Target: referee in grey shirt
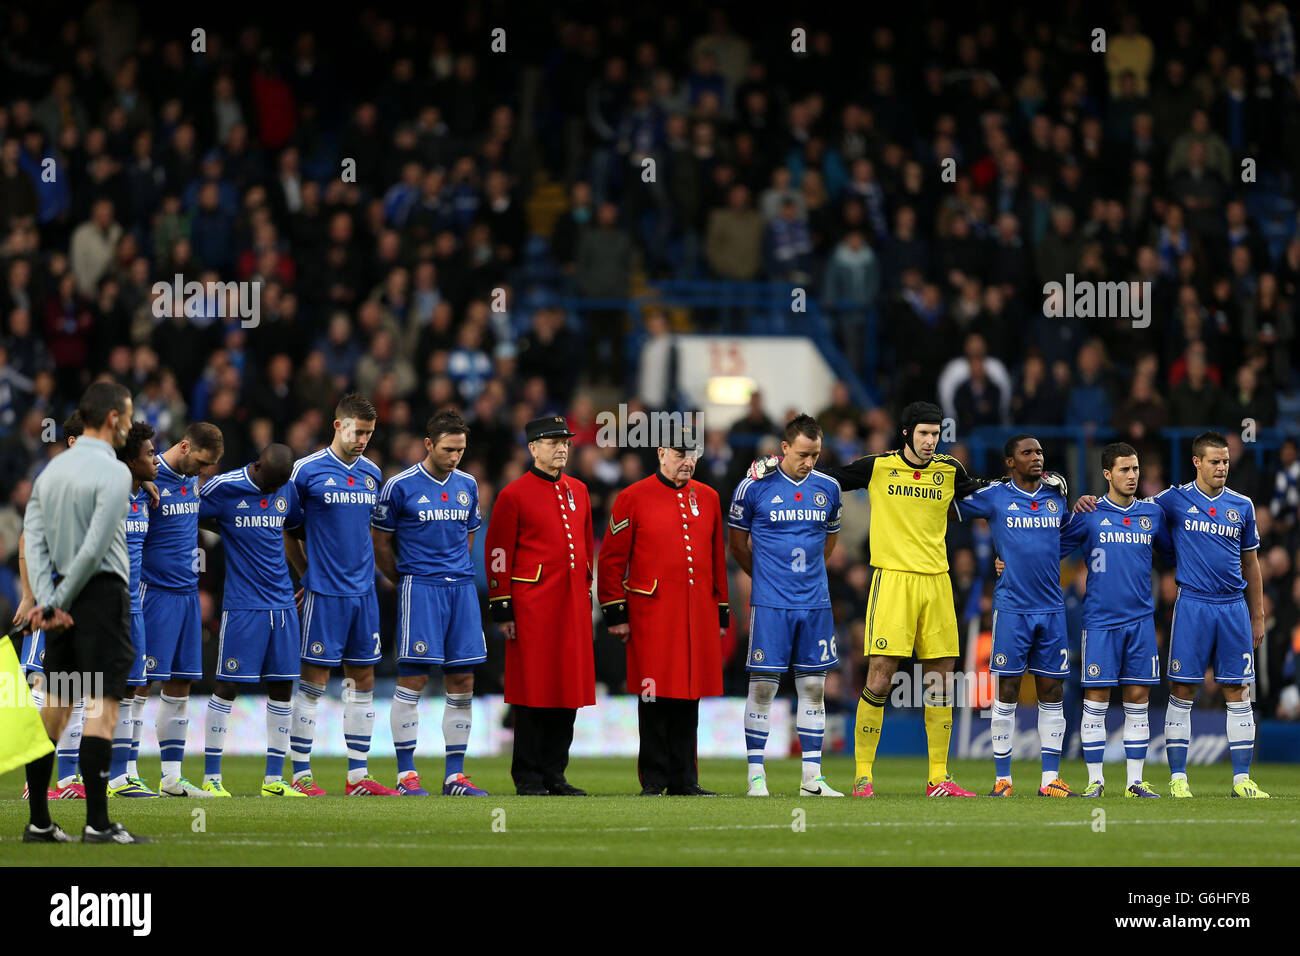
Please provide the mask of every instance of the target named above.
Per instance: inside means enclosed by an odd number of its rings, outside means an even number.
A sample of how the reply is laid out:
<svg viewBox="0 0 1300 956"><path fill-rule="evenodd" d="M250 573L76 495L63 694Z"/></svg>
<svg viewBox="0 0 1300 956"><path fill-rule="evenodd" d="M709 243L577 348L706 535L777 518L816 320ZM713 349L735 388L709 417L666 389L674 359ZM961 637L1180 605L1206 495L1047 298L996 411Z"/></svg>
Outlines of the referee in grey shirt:
<svg viewBox="0 0 1300 956"><path fill-rule="evenodd" d="M27 617L30 628L45 627L48 704L40 713L51 741L59 738L77 696L86 696L86 718L80 746L80 763L86 790L86 821L82 843L149 843L108 819L106 792L119 699L126 695L125 681L136 653L130 637L129 566L124 524L131 488L131 473L114 451L124 445L132 423L132 399L126 387L101 381L88 387L78 407L86 429L73 447L56 456L36 478L24 516L25 556L37 604ZM71 842L75 839L50 820L47 793L55 756L52 752L26 765L31 820L23 835L24 842Z"/></svg>

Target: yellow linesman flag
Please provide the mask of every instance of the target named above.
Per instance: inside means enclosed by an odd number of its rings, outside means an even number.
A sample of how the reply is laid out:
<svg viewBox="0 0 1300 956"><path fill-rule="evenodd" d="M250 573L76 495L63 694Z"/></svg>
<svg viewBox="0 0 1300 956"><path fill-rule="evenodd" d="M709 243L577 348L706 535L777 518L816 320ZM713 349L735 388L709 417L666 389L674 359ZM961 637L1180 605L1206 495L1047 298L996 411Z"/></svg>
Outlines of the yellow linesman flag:
<svg viewBox="0 0 1300 956"><path fill-rule="evenodd" d="M7 636L0 636L0 776L52 751L54 746L44 728L39 711L29 693L27 682L11 639Z"/></svg>

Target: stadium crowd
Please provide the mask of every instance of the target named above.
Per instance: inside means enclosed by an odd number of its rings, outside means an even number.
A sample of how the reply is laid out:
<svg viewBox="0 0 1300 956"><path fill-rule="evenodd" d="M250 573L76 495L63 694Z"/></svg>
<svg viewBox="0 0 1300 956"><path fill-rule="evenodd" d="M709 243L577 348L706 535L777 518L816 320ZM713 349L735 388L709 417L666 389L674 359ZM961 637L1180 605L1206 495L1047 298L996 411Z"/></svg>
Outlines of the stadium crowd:
<svg viewBox="0 0 1300 956"><path fill-rule="evenodd" d="M1255 453L1241 422L1295 430L1300 418L1295 311L1300 284L1295 188L1300 184L1300 88L1292 22L1284 5L1225 4L1169 18L1121 16L1100 53L1083 5L1015 5L999 23L934 16L905 31L886 14L864 31L796 20L761 30L736 13L670 4L577 17L522 13L505 16L507 53L491 52L489 10L473 3L434 23L365 10L335 25L280 22L204 34L205 51L193 52L190 28L145 18L131 5L95 0L80 17L49 22L13 5L0 35L0 546L7 564L0 591L16 601L16 543L33 475L62 444L53 430L88 382L105 375L128 386L163 449L193 420L211 421L225 434L225 468L249 460L274 439L303 456L327 441L335 399L353 388L372 397L381 417L370 454L387 476L421 458L424 422L440 407L460 406L473 428L464 467L477 478L486 516L495 492L527 468L523 423L544 414L564 414L577 434L570 472L589 485L598 535L616 492L654 467L649 454L596 447L595 415L609 400L658 407L665 393L636 379L634 347L717 319L651 308L638 330L617 307L577 312L530 304L532 287L613 301L669 276L805 285L831 316L848 363L881 402L860 408L842 382L819 415L827 457L839 462L896 446L895 412L909 399L938 397L961 437L975 427L1072 426L1130 441L1142 452L1144 493L1159 491L1171 469L1163 428L1221 426L1233 441L1231 486L1256 500L1271 635L1258 663L1266 713L1300 718L1300 462L1293 439ZM865 508L857 504L829 566L844 670L827 703L850 708L860 686L868 567ZM1150 282L1151 321L1043 317L1042 286L1072 273L1080 280ZM796 410L765 407L760 392L734 427L709 431L696 475L728 498L753 454ZM953 583L964 641L988 627L993 553L980 522L949 533ZM256 323L212 295L186 308L153 286L184 280L261 282ZM622 691L623 646L597 627L598 679ZM212 537L203 592L205 626L215 635L222 552ZM729 692L744 694L744 613L737 613L727 667ZM491 640L479 690L500 690L501 642ZM1174 576L1156 575L1160 635L1167 635ZM380 580L386 644L393 632L394 589ZM1096 467L1076 462L1074 493L1097 488ZM960 441L950 450L984 475L1001 463L970 460ZM735 571L732 602L743 607L748 583ZM1066 594L1076 610L1083 579L1073 573ZM882 347L873 366L864 343L873 331ZM791 52L792 28L805 27L805 49Z"/></svg>

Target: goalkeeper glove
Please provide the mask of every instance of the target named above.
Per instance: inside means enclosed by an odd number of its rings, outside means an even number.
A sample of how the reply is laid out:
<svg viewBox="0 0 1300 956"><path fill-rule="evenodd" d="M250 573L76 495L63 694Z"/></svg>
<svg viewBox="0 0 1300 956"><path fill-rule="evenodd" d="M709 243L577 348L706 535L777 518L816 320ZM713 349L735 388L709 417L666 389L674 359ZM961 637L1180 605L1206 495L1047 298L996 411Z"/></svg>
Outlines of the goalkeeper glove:
<svg viewBox="0 0 1300 956"><path fill-rule="evenodd" d="M1040 479L1041 483L1051 489L1055 490L1064 498L1068 501L1068 487L1064 476L1055 472L1045 471Z"/></svg>
<svg viewBox="0 0 1300 956"><path fill-rule="evenodd" d="M747 477L756 480L760 480L775 471L782 459L775 455L769 455L753 461L747 473Z"/></svg>

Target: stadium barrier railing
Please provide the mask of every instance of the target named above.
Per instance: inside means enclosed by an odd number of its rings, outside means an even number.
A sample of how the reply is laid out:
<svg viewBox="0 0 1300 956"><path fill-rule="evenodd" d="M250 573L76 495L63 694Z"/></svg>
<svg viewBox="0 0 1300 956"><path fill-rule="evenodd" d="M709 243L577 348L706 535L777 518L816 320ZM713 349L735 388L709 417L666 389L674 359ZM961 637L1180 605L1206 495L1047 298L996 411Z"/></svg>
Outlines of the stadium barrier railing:
<svg viewBox="0 0 1300 956"><path fill-rule="evenodd" d="M643 315L651 307L690 309L711 326L701 331L730 335L805 336L812 340L838 379L845 382L855 403L874 406L881 399L872 375L864 379L846 357L835 337L837 307L812 295L796 296L805 289L788 283L693 280L664 280L649 282L646 292L625 298L598 298L581 296L554 283L530 283L518 296L526 311L544 307L558 307L574 317L593 311L617 311L627 314L629 322L625 373L633 373L646 336ZM878 360L878 312L874 308L865 310L863 370L875 370ZM795 311L796 304L802 305L804 311ZM580 322L576 331L583 332Z"/></svg>

